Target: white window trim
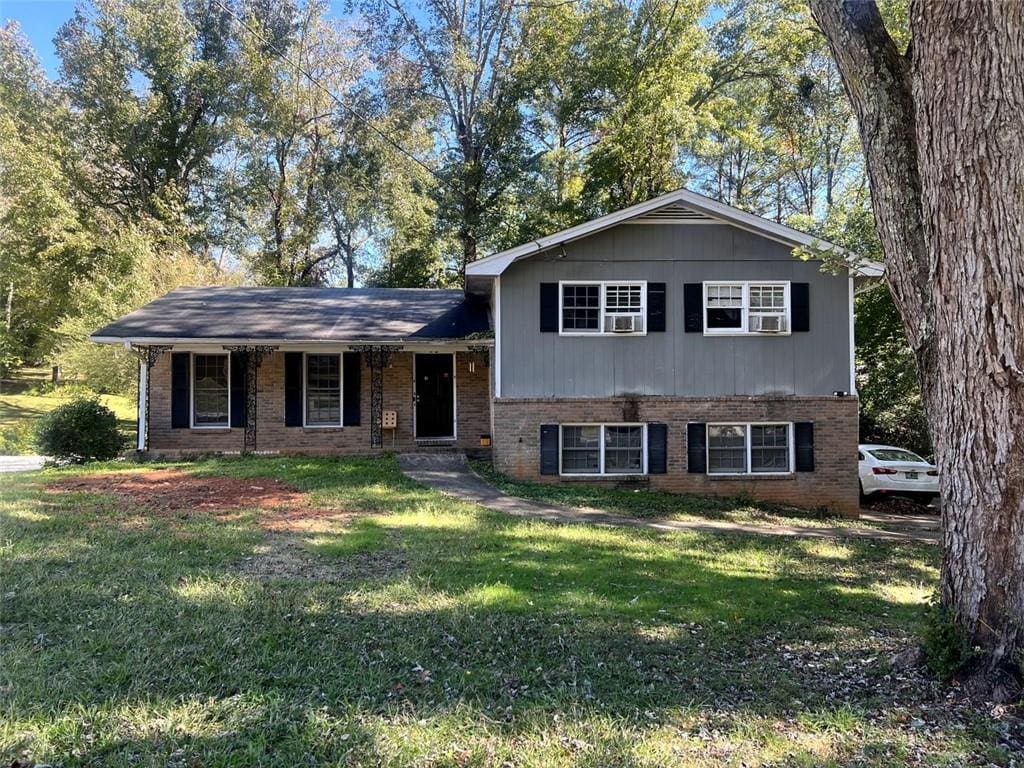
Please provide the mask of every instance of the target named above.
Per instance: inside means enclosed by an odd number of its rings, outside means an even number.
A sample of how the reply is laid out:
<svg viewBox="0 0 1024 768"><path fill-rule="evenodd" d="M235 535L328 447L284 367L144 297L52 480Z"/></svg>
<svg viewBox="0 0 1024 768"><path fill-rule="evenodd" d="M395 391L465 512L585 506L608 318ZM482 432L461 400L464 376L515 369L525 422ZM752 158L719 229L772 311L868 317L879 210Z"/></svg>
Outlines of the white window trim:
<svg viewBox="0 0 1024 768"><path fill-rule="evenodd" d="M630 422L573 422L571 423L559 424L558 458L559 464L559 475L567 477L639 477L648 475L648 451L647 424ZM604 427L641 427L642 472L622 472L608 473L604 471L605 465L605 446ZM599 437L599 473L564 472L562 467L563 455L563 431L564 427L596 427L600 428Z"/></svg>
<svg viewBox="0 0 1024 768"><path fill-rule="evenodd" d="M344 427L344 372L343 367L344 359L342 353L326 352L303 352L302 400L303 404L303 428L310 429L338 429ZM311 355L318 356L337 356L339 360L339 421L335 423L318 423L312 424L308 422L307 414L308 406L307 390L308 368L307 358Z"/></svg>
<svg viewBox="0 0 1024 768"><path fill-rule="evenodd" d="M795 474L795 431L793 422L756 422L724 421L706 423L705 434L705 457L706 469L705 474L712 477L758 477L787 476ZM789 470L784 472L751 472L751 430L753 426L787 426L787 443ZM710 428L716 426L741 426L745 428L746 472L712 472L710 466L711 462L710 445Z"/></svg>
<svg viewBox="0 0 1024 768"><path fill-rule="evenodd" d="M231 429L231 353L226 351L222 352L191 352L189 360L190 366L189 374L190 390L190 429L219 430ZM195 359L196 355L205 356L219 356L227 358L227 386L228 396L227 419L226 423L218 424L195 424L195 378L196 370Z"/></svg>
<svg viewBox="0 0 1024 768"><path fill-rule="evenodd" d="M646 280L607 280L603 281L585 280L564 280L558 282L558 324L560 336L597 337L647 336L647 303L648 285ZM605 331L606 301L606 290L607 286L641 286L641 306L637 313L643 317L643 330L629 333L617 333ZM564 330L563 326L564 316L564 289L565 285L595 285L600 286L599 296L600 298L598 324L598 329L594 331Z"/></svg>
<svg viewBox="0 0 1024 768"><path fill-rule="evenodd" d="M703 282L702 299L703 336L753 336L764 337L792 335L792 322L791 281L753 280L740 281L732 280L711 280ZM786 327L786 332L762 332L749 330L750 302L750 286L784 286L784 292ZM742 286L741 329L723 328L708 328L708 286Z"/></svg>

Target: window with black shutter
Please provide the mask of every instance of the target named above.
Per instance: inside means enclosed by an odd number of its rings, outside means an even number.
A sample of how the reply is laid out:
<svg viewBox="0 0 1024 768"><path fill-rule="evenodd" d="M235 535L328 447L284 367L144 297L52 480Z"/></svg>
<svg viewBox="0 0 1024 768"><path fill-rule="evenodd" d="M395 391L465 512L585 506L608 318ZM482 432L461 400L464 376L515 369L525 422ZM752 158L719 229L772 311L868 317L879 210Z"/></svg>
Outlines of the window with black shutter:
<svg viewBox="0 0 1024 768"><path fill-rule="evenodd" d="M546 424L540 426L540 475L557 475L559 471L559 426L555 424Z"/></svg>
<svg viewBox="0 0 1024 768"><path fill-rule="evenodd" d="M289 427L301 427L303 423L303 404L302 400L303 380L303 352L285 352L284 357L284 367L285 425Z"/></svg>
<svg viewBox="0 0 1024 768"><path fill-rule="evenodd" d="M171 428L188 428L190 424L190 376L191 352L174 352L171 356L171 364L172 368L171 377Z"/></svg>
<svg viewBox="0 0 1024 768"><path fill-rule="evenodd" d="M344 411L343 422L345 426L358 426L361 422L361 374L362 364L360 352L344 352L343 357L343 372L342 376L343 386L343 407Z"/></svg>
<svg viewBox="0 0 1024 768"><path fill-rule="evenodd" d="M648 450L648 474L667 474L667 425L662 423L647 424Z"/></svg>
<svg viewBox="0 0 1024 768"><path fill-rule="evenodd" d="M660 282L652 282L647 284L647 332L666 332L666 283Z"/></svg>
<svg viewBox="0 0 1024 768"><path fill-rule="evenodd" d="M814 443L814 422L798 422L794 424L795 460L795 471L800 472L813 472L815 468Z"/></svg>
<svg viewBox="0 0 1024 768"><path fill-rule="evenodd" d="M703 474L707 471L707 452L706 448L707 438L707 424L692 422L687 425L687 472Z"/></svg>

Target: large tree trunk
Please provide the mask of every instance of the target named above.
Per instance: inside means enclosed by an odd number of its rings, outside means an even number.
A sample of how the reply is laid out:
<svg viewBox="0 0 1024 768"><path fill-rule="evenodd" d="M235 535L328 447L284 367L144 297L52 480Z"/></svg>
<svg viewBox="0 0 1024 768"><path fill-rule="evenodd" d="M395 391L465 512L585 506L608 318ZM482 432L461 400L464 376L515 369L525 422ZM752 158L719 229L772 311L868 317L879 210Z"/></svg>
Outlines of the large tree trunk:
<svg viewBox="0 0 1024 768"><path fill-rule="evenodd" d="M874 0L811 0L812 12L827 37L859 121L873 197L875 217L886 256L886 274L918 359L923 397L937 456L943 500L944 556L941 583L942 599L973 645L983 652L964 673L975 691L1005 701L1019 696L1024 645L1024 4L1019 0L928 0L913 3L910 13L912 43L906 56L900 54L885 29Z"/></svg>

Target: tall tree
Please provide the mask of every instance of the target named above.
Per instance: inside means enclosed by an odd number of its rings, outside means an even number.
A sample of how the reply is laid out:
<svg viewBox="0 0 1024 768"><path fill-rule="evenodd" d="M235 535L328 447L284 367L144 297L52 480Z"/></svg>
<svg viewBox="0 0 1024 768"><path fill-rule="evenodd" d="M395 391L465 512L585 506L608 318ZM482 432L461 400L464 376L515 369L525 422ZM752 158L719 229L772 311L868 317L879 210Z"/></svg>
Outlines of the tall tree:
<svg viewBox="0 0 1024 768"><path fill-rule="evenodd" d="M74 17L59 30L56 43L61 62L61 84L72 105L67 133L75 142L63 160L73 172L79 194L125 221L142 214L183 226L197 245L205 245L205 220L210 202L205 195L216 172L214 158L229 138L229 118L233 115L240 81L230 37L230 14L209 0L94 0L94 4L77 6Z"/></svg>
<svg viewBox="0 0 1024 768"><path fill-rule="evenodd" d="M681 150L694 140L704 116L701 111L717 90L711 71L714 57L701 22L710 5L704 0L643 0L635 9L624 3L610 3L602 9L600 47L591 49L602 111L594 129L599 139L587 156L584 197L597 203L591 214L632 205L681 185L684 177L680 170Z"/></svg>
<svg viewBox="0 0 1024 768"><path fill-rule="evenodd" d="M360 116L371 109L359 85L366 63L354 48L354 39L340 22L326 18L326 4L313 1L300 8L289 4L251 4L239 27L240 52L250 83L244 109L245 126L239 130L235 145L238 153L233 190L239 200L239 247L260 283L283 285L323 285L342 275L348 284L354 283L357 252L365 236L364 231L375 210L371 162L364 152L365 126L338 105L338 101L357 104Z"/></svg>
<svg viewBox="0 0 1024 768"><path fill-rule="evenodd" d="M76 247L81 229L80 216L71 201L71 191L57 159L65 140L58 127L64 108L59 91L49 83L39 62L19 28L13 22L0 27L0 282L0 293L3 299L3 323L0 341L0 369L47 351L53 344L53 328L68 308L70 298L67 286L93 267L91 255Z"/></svg>
<svg viewBox="0 0 1024 768"><path fill-rule="evenodd" d="M477 259L481 241L502 215L500 205L525 164L525 147L520 130L523 92L513 74L521 43L518 4L510 0L427 0L415 7L400 0L375 0L363 4L381 68L413 64L419 69L419 82L406 98L427 98L434 104L440 150L439 173L444 183L437 185L439 214L459 241L458 270L461 275L466 264Z"/></svg>
<svg viewBox="0 0 1024 768"><path fill-rule="evenodd" d="M1024 203L1024 5L1018 0L953 0L913 3L910 12L910 43L905 52L894 42L874 0L811 0L812 12L827 38L858 117L889 284L918 362L922 393L935 447L943 499L942 601L972 645L982 650L964 673L973 689L1002 701L1015 700L1021 693L1020 657L1024 650L1024 249Z"/></svg>

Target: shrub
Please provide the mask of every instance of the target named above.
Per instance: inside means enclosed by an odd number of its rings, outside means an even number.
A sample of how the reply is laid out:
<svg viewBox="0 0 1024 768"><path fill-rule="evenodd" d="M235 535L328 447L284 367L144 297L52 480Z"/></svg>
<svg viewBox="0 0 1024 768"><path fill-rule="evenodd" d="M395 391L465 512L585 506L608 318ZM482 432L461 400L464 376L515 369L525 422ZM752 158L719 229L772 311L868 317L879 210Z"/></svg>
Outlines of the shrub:
<svg viewBox="0 0 1024 768"><path fill-rule="evenodd" d="M41 452L58 459L78 463L96 460L106 460L115 458L124 445L124 439L119 432L115 414L94 398L78 398L53 410L39 420L36 432L36 443Z"/></svg>
<svg viewBox="0 0 1024 768"><path fill-rule="evenodd" d="M954 620L950 611L942 605L940 596L937 592L931 599L926 615L922 647L927 663L932 672L944 680L950 680L971 660L974 654L965 632Z"/></svg>

